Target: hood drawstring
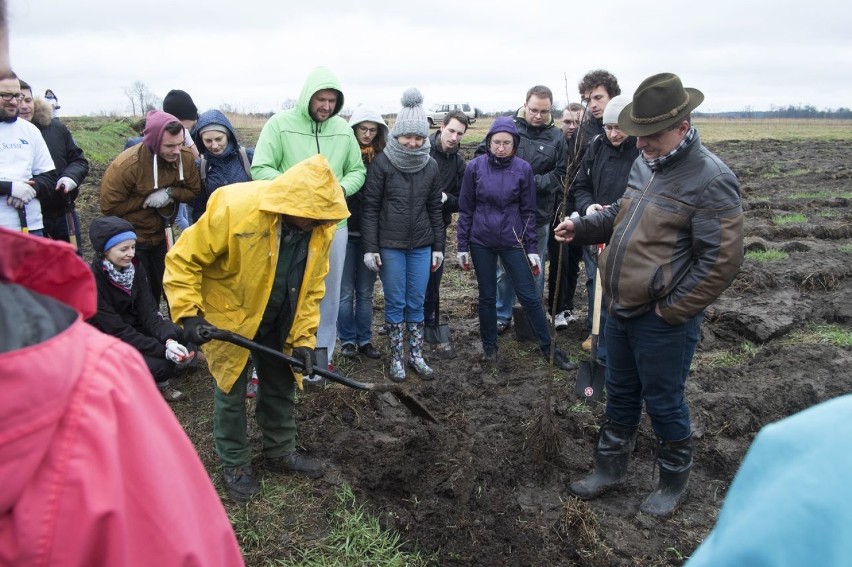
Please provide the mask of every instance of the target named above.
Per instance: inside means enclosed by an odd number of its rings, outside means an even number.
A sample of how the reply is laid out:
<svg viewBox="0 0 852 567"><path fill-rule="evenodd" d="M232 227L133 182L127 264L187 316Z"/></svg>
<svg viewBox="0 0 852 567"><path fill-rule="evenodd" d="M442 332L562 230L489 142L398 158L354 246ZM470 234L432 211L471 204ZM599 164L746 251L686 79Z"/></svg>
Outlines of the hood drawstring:
<svg viewBox="0 0 852 567"><path fill-rule="evenodd" d="M157 154L154 154L153 159L153 169L154 189L159 189L158 176L158 158ZM184 180L184 175L183 162L181 157L179 156L178 162L179 174L179 180L182 181Z"/></svg>

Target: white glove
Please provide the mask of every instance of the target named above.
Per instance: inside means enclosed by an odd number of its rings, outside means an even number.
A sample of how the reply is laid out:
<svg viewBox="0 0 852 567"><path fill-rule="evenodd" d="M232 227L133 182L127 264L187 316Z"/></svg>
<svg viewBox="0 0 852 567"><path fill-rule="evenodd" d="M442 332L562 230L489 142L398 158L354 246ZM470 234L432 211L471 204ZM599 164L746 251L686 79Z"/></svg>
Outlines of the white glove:
<svg viewBox="0 0 852 567"><path fill-rule="evenodd" d="M14 197L8 196L7 199L7 205L14 208L18 210L24 210L25 206L24 202L20 199Z"/></svg>
<svg viewBox="0 0 852 567"><path fill-rule="evenodd" d="M380 254L378 253L364 253L364 262L367 267L374 272L378 273L382 264Z"/></svg>
<svg viewBox="0 0 852 567"><path fill-rule="evenodd" d="M443 252L437 251L433 251L431 257L431 265L432 271L436 270L440 267L444 260L444 256Z"/></svg>
<svg viewBox="0 0 852 567"><path fill-rule="evenodd" d="M165 188L153 192L144 200L143 208L160 208L172 202L172 199Z"/></svg>
<svg viewBox="0 0 852 567"><path fill-rule="evenodd" d="M63 175L58 181L56 185L56 191L63 190L66 194L72 191L77 187L77 183L69 177Z"/></svg>
<svg viewBox="0 0 852 567"><path fill-rule="evenodd" d="M604 210L603 206L599 204L592 204L587 207L587 208L584 215L588 216Z"/></svg>
<svg viewBox="0 0 852 567"><path fill-rule="evenodd" d="M458 263L463 270L469 270L470 266L470 252L457 252L457 259Z"/></svg>
<svg viewBox="0 0 852 567"><path fill-rule="evenodd" d="M539 275L541 267L541 262L539 254L527 254L528 258L531 268L533 275L537 277Z"/></svg>
<svg viewBox="0 0 852 567"><path fill-rule="evenodd" d="M10 197L17 199L23 202L23 204L27 204L36 197L36 191L31 185L25 182L13 181L10 194Z"/></svg>
<svg viewBox="0 0 852 567"><path fill-rule="evenodd" d="M165 344L166 348L166 358L176 364L180 364L188 362L194 357L194 353L190 354L186 347L180 344L175 339L168 339Z"/></svg>
<svg viewBox="0 0 852 567"><path fill-rule="evenodd" d="M447 198L447 194L444 192L442 192L441 195L441 202L442 204L446 202Z"/></svg>

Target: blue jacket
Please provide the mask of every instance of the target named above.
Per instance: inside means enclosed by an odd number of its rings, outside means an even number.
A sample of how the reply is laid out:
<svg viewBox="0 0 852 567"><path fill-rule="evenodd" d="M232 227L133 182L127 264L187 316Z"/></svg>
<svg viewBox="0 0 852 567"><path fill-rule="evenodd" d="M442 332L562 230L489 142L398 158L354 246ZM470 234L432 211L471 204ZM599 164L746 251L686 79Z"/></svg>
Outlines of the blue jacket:
<svg viewBox="0 0 852 567"><path fill-rule="evenodd" d="M197 221L206 209L207 201L214 191L223 186L238 183L252 181L251 176L247 173L239 153L239 142L233 127L227 117L220 110L212 109L201 114L193 131L193 136L196 146L205 160L195 162L199 168L206 168L206 177L203 181L199 196L193 206L192 216L193 222ZM206 149L202 141L201 130L212 124L217 124L225 127L228 131L229 146L220 156L211 155ZM246 153L250 163L254 154L254 148L247 148Z"/></svg>
<svg viewBox="0 0 852 567"><path fill-rule="evenodd" d="M848 419L852 409L852 395L845 395L806 410L763 428L751 446L729 490L715 527L687 563L687 567L717 566L740 567L819 565L848 565L852 554L852 539L847 536L852 521L852 491L849 487L849 472L852 468L852 422Z"/></svg>
<svg viewBox="0 0 852 567"><path fill-rule="evenodd" d="M513 155L507 159L498 158L491 153L490 142L492 135L498 132L508 132L514 136L516 148L521 138L511 117L500 117L495 120L484 142L487 153L472 160L466 167L459 197L458 252L468 252L470 243L493 249L508 249L522 245L528 254L537 253L536 224L536 184L532 168L529 163Z"/></svg>

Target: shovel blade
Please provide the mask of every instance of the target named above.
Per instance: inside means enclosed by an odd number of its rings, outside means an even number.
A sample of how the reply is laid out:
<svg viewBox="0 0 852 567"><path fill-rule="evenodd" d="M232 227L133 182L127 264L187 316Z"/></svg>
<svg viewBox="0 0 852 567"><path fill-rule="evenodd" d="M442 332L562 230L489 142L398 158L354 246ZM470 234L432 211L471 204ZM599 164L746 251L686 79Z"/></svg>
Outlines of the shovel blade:
<svg viewBox="0 0 852 567"><path fill-rule="evenodd" d="M599 364L594 364L587 361L581 361L578 371L575 392L578 397L583 400L594 401L600 401L605 387L605 367Z"/></svg>
<svg viewBox="0 0 852 567"><path fill-rule="evenodd" d="M415 397L397 386L393 385L376 383L378 384L369 384L367 389L379 392L389 392L395 396L412 414L425 420L435 423L439 423L438 419Z"/></svg>
<svg viewBox="0 0 852 567"><path fill-rule="evenodd" d="M435 326L428 326L424 327L424 340L431 344L442 344L450 342L450 329L448 324L440 324Z"/></svg>

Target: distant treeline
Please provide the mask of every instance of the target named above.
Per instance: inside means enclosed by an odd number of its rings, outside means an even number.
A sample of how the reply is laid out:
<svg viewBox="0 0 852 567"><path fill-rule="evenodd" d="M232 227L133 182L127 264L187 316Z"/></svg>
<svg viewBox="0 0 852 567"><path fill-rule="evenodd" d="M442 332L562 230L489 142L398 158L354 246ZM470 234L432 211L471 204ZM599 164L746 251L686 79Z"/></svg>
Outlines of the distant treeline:
<svg viewBox="0 0 852 567"><path fill-rule="evenodd" d="M712 113L694 113L694 116L700 117L762 119L781 118L826 119L852 119L852 111L848 108L843 107L836 109L819 109L810 105L803 105L795 106L791 105L786 107L773 107L768 111L754 111L747 107L743 110L739 111Z"/></svg>

